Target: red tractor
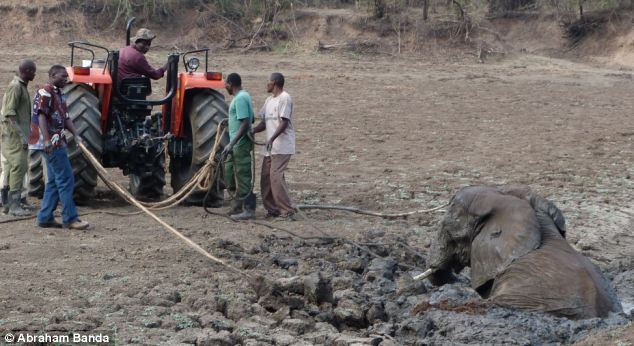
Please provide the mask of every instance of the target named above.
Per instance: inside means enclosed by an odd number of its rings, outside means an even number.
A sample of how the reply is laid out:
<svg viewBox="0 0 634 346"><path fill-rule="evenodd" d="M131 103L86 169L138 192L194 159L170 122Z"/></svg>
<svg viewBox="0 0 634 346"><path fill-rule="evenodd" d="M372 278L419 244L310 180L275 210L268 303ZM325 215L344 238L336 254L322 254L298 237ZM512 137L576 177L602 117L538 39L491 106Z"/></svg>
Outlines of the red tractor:
<svg viewBox="0 0 634 346"><path fill-rule="evenodd" d="M203 164L210 155L219 123L227 117L227 106L223 94L224 84L221 73L208 71L209 48L179 53L171 53L168 57L165 94L161 100L146 99L151 93L150 78L123 78L118 84L118 62L119 52L94 44L76 41L69 43L71 50L71 62L68 70L70 83L63 90L73 122L88 148L101 162L104 167L119 167L129 178L129 190L135 197L150 199L162 196L165 183L165 153L169 153L171 184L174 192L178 191ZM75 195L80 199L86 200L92 197L97 183L97 174L70 136L68 150L75 177ZM44 177L42 167L43 161L37 152L31 152L29 167L29 190L32 195L42 195ZM209 205L221 205L223 198L221 189L211 188ZM200 204L206 191L196 191L186 202ZM126 44L130 44L130 31L135 18L128 21L126 32ZM91 58L78 66L76 54L81 53ZM105 60L95 60L95 50L104 52ZM201 62L196 53L205 55L204 70L199 72ZM180 57L185 68L183 73L178 71ZM222 141L223 146L228 143L228 135ZM155 106L160 106L160 112L153 112Z"/></svg>

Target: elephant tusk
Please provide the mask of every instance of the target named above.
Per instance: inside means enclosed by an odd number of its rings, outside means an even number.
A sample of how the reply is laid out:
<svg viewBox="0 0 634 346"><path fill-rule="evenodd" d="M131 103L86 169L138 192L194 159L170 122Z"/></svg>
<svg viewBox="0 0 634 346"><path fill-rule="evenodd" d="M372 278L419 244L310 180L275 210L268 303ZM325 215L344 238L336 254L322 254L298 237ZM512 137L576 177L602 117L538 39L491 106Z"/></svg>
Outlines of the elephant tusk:
<svg viewBox="0 0 634 346"><path fill-rule="evenodd" d="M415 280L422 280L428 277L432 274L433 274L434 271L431 267L421 274L417 275L412 278Z"/></svg>

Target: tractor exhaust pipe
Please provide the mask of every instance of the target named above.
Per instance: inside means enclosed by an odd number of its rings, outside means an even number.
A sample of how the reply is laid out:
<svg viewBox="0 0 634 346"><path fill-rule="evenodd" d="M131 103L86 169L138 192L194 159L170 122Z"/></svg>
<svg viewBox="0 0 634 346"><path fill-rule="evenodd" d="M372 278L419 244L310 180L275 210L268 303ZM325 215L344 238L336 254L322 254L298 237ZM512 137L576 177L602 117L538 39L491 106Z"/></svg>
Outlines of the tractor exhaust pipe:
<svg viewBox="0 0 634 346"><path fill-rule="evenodd" d="M136 19L137 18L133 17L129 19L126 25L126 46L130 46L131 30L132 26L136 20Z"/></svg>

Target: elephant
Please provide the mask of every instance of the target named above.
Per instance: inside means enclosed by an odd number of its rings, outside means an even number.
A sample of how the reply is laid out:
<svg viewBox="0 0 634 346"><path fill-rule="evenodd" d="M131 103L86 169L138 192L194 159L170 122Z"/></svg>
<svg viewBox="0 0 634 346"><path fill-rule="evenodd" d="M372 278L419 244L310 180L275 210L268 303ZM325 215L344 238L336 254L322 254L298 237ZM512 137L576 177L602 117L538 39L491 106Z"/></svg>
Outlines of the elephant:
<svg viewBox="0 0 634 346"><path fill-rule="evenodd" d="M611 312L621 312L622 308L613 288L598 268L571 246L565 239L566 225L563 214L552 202L534 193L527 187L508 187L470 186L459 189L449 203L447 213L438 226L436 236L432 243L430 258L430 281L436 286L452 282L457 278L453 275L468 265L471 269L471 285L481 297L499 306L546 312L557 316L578 319L605 317Z"/></svg>

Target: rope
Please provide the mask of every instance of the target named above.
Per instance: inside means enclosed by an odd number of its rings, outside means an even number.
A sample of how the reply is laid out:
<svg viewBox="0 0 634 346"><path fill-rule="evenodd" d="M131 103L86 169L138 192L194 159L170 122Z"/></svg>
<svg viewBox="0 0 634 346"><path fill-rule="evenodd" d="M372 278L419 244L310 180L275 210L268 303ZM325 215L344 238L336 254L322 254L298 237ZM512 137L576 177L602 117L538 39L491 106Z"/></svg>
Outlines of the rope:
<svg viewBox="0 0 634 346"><path fill-rule="evenodd" d="M142 212L122 213L108 211L100 210L94 210L96 211L92 211L85 213L79 214L79 216L84 216L94 214L104 214L118 216L126 217L127 216L132 216L142 214ZM32 215L24 217L16 218L15 218L4 220L0 220L0 224L4 224L18 222L22 221L35 219L38 215Z"/></svg>
<svg viewBox="0 0 634 346"><path fill-rule="evenodd" d="M340 237L339 238L340 240L353 246L360 250L369 254L375 258L381 258L383 257L372 251L367 247L359 244L353 241ZM318 232L327 237L331 237L328 234L316 226L311 222L309 222L309 225ZM411 270L420 269L414 266L397 262L398 265ZM310 221L306 214L301 211L301 209L298 209L298 213L305 221ZM355 208L350 208L353 209Z"/></svg>
<svg viewBox="0 0 634 346"><path fill-rule="evenodd" d="M215 158L221 142L226 130L226 122L221 122L218 126L215 139L214 144L208 158L205 163L184 185L180 190L164 200L157 202L142 202L135 199L130 194L120 196L133 205L133 199L137 203L151 210L162 210L170 208L179 204L190 196L194 192L196 188L209 191L215 179L218 164ZM107 173L103 168L100 163L89 151L84 151L85 147L80 147L89 161L107 186L113 191L118 192L117 184L113 180L109 178Z"/></svg>
<svg viewBox="0 0 634 346"><path fill-rule="evenodd" d="M327 233L320 229L312 223L308 224L323 236L302 236L284 228L265 222L253 220L246 220L245 222L266 227L270 229L281 231L299 239L306 240L339 240L344 243L351 245L359 250L368 254L375 258L381 258L381 256L371 250L367 247L342 237L329 236ZM234 222L240 222L231 218L227 215L208 210L206 204L206 203L208 193L203 201L203 209L209 214L224 217ZM418 267L407 264L397 262L398 265L404 268L412 270L421 270ZM419 253L415 251L408 246L403 246L406 250L411 252L416 255L422 257ZM298 212L305 220L310 221L306 215L298 209Z"/></svg>
<svg viewBox="0 0 634 346"><path fill-rule="evenodd" d="M173 227L162 220L147 207L137 200L126 190L109 178L108 174L105 170L83 143L78 143L78 146L93 165L101 179L111 188L120 195L127 201L142 211L174 235L183 241L187 245L207 258L221 265L238 274L246 276L255 280L251 275L212 255L190 239L181 233ZM189 183L194 182L199 183L199 181L191 179ZM209 164L209 159L205 166L206 168ZM216 151L213 149L212 153ZM196 174L198 176L200 172Z"/></svg>
<svg viewBox="0 0 634 346"><path fill-rule="evenodd" d="M150 210L159 210L166 209L178 204L187 198L197 188L207 191L203 203L204 210L209 214L227 216L209 211L206 204L213 182L217 180L219 170L215 158L223 136L226 131L226 121L218 124L214 145L207 160L202 168L192 176L184 186L176 193L163 201L151 203L137 201L130 193L112 180L99 162L83 144L78 144L81 150L95 168L102 181L111 189L119 194L128 202L138 208L199 253L211 260L225 267L238 274L242 274L249 278L258 295L266 284L261 277L254 277L214 256L205 250L154 214ZM360 214L388 218L406 217L413 214L432 212L445 207L444 205L430 209L425 209L401 213L387 214L362 210L357 208L327 205L297 205L298 212L305 220L309 219L300 209L332 209L348 211ZM257 221L248 221L251 223L283 231L301 239L338 239L355 247L377 258L381 257L370 249L344 238L330 236L310 222L309 225L323 235L322 237L302 237L290 231L265 223ZM400 266L411 269L420 269L414 266L399 263ZM252 164L255 165L254 150L251 150ZM252 168L252 177L256 171ZM260 144L251 139L253 144ZM425 272L430 274L431 268ZM254 179L252 179L252 190Z"/></svg>
<svg viewBox="0 0 634 346"><path fill-rule="evenodd" d="M213 183L217 178L219 172L215 158L222 138L226 130L226 122L221 122L218 126L214 145L207 160L201 169L193 175L181 189L167 199L159 202L150 203L138 201L126 190L109 177L107 172L100 163L85 146L82 142L77 144L84 155L93 166L104 183L112 190L116 192L129 203L141 210L140 212L126 214L103 211L96 211L83 214L102 213L123 216L137 215L141 213L146 214L190 247L207 258L227 268L233 272L247 277L258 295L268 292L266 287L271 282L260 276L253 276L214 256L205 250L193 241L165 222L150 210L159 210L166 209L178 204L187 198L197 188L207 191L203 203L204 210L209 214L225 216L208 210L206 203ZM342 210L361 214L388 218L405 217L414 214L439 210L447 205L434 208L394 214L386 214L362 210L356 208L327 205L297 205L298 212L305 220L309 219L300 209L331 209ZM313 224L308 224L324 236L318 237L306 237L298 235L288 230L258 221L249 221L251 223L282 231L301 239L326 239L330 240L338 239L359 249L377 258L380 256L366 247L341 237L331 237ZM432 269L429 269L422 274L414 277L418 280L431 274ZM28 217L19 219L5 220L0 223L4 223L21 221L34 218ZM399 263L400 266L411 269L420 269L410 265ZM254 156L251 165L255 164ZM255 170L251 169L253 176Z"/></svg>
<svg viewBox="0 0 634 346"><path fill-rule="evenodd" d="M36 218L36 214L31 216L16 218L14 218L0 221L0 224L3 224L16 222L33 219Z"/></svg>
<svg viewBox="0 0 634 346"><path fill-rule="evenodd" d="M341 210L355 213L360 214L380 217L385 218L394 218L405 217L416 214L423 213L428 213L439 210L449 205L445 204L431 209L423 209L412 211L400 213L381 213L370 211L362 210L357 208L351 207L340 206L332 205L318 205L304 204L295 205L297 209L328 209Z"/></svg>

